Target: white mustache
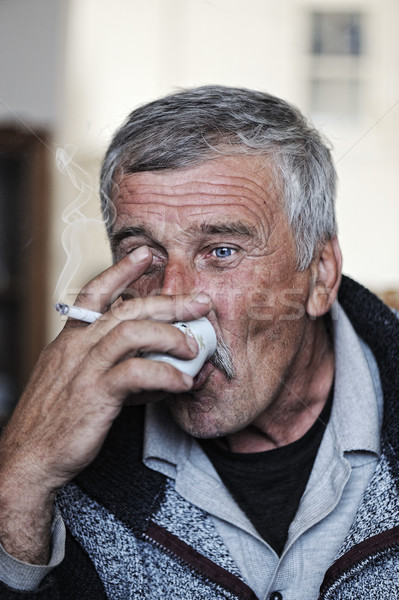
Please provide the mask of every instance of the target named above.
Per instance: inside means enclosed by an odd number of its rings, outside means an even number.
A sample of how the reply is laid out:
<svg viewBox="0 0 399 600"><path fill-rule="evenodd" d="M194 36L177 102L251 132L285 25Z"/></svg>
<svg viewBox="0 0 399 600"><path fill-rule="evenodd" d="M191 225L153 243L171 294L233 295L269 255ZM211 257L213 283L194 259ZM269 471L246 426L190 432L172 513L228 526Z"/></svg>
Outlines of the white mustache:
<svg viewBox="0 0 399 600"><path fill-rule="evenodd" d="M219 338L217 344L216 350L209 360L213 365L223 372L229 381L233 380L235 376L235 371L231 352L229 348L223 338Z"/></svg>

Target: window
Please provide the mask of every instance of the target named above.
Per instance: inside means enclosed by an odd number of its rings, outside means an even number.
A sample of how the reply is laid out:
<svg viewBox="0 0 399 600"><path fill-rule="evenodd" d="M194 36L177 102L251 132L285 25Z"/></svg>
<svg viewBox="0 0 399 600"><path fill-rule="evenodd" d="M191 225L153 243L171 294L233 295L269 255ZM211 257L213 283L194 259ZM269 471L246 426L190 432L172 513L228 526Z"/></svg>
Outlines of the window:
<svg viewBox="0 0 399 600"><path fill-rule="evenodd" d="M364 17L361 13L345 12L312 12L310 16L310 76L309 80L310 110L315 117L324 117L355 118L362 113L362 95L364 91L364 76L365 36Z"/></svg>
<svg viewBox="0 0 399 600"><path fill-rule="evenodd" d="M315 12L312 16L312 53L318 55L360 55L362 51L362 16L357 13L325 13Z"/></svg>

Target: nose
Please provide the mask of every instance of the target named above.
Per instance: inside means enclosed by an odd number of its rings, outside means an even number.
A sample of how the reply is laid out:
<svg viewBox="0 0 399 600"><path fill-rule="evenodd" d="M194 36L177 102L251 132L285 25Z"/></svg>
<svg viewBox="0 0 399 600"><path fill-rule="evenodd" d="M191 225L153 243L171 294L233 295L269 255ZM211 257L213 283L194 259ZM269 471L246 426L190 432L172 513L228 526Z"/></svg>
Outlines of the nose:
<svg viewBox="0 0 399 600"><path fill-rule="evenodd" d="M169 259L168 263L164 270L161 290L161 294L170 295L190 294L196 291L197 281L196 273L194 267L187 261L180 260L178 261Z"/></svg>

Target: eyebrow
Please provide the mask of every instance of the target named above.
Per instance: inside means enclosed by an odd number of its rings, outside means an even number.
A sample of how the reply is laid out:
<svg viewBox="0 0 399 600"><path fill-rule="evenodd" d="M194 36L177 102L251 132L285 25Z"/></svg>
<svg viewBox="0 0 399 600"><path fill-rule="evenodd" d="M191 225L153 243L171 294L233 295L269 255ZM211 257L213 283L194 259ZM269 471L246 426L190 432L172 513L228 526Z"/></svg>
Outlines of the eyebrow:
<svg viewBox="0 0 399 600"><path fill-rule="evenodd" d="M125 238L136 237L144 238L145 240L150 241L153 239L153 236L150 229L143 225L133 225L131 226L126 226L121 228L115 233L111 234L110 239L111 250L114 252Z"/></svg>
<svg viewBox="0 0 399 600"><path fill-rule="evenodd" d="M240 221L224 223L202 223L198 225L193 225L188 229L188 233L192 233L194 234L199 233L207 235L230 235L244 237L254 237L256 234L256 227L248 225Z"/></svg>
<svg viewBox="0 0 399 600"><path fill-rule="evenodd" d="M190 235L228 235L236 237L243 237L250 238L257 237L257 230L255 226L250 226L240 221L226 223L204 223L191 225L184 233ZM145 242L152 242L156 239L148 225L133 225L123 227L109 237L112 251L114 252L125 238L141 238Z"/></svg>

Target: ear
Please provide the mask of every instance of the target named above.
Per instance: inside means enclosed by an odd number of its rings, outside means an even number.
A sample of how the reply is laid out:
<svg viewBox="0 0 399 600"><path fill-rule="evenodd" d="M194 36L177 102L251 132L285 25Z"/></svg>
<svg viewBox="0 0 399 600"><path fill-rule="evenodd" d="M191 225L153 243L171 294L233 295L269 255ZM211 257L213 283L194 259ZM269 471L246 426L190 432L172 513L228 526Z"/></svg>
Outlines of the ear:
<svg viewBox="0 0 399 600"><path fill-rule="evenodd" d="M306 307L307 313L310 317L315 318L323 315L328 312L336 299L341 279L342 261L342 257L337 237L335 236L326 242L321 250L310 266L310 276L311 280L310 293Z"/></svg>

